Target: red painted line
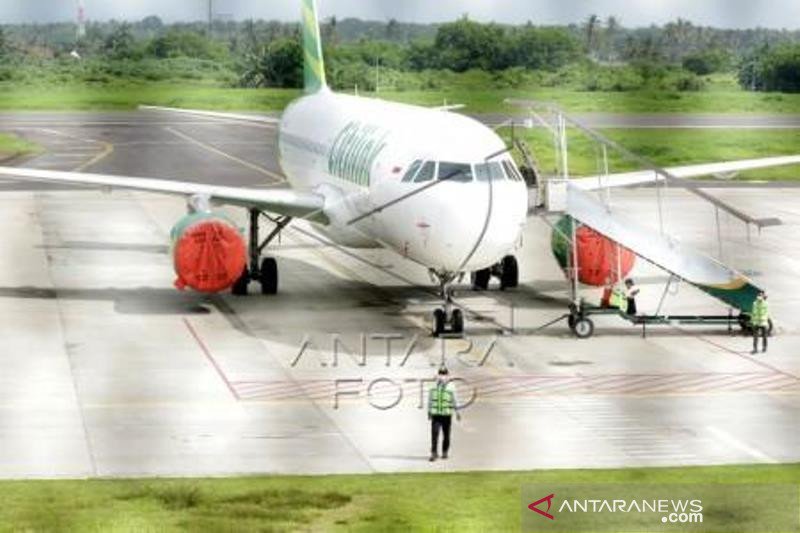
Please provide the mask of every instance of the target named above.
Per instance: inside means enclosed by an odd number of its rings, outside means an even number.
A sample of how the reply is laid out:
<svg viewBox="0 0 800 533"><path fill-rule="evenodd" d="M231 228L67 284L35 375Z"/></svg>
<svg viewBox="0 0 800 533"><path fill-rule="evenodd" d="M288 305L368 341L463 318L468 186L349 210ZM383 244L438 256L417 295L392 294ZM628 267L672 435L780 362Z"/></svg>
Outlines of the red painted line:
<svg viewBox="0 0 800 533"><path fill-rule="evenodd" d="M321 398L333 391L335 387L335 383L330 380L318 379L295 382L288 381L242 382L240 383L247 383L248 387L242 391L242 397L246 399L290 399L306 397L317 398Z"/></svg>
<svg viewBox="0 0 800 533"><path fill-rule="evenodd" d="M699 335L694 334L682 328L674 326L674 328L687 335L692 336L717 348L731 354L739 357L776 373L779 373L800 381L800 377L763 362L753 357L738 351L733 350L725 346ZM744 337L744 339L752 339L749 337Z"/></svg>
<svg viewBox="0 0 800 533"><path fill-rule="evenodd" d="M237 401L240 400L239 395L217 362L212 355L210 351L198 334L187 318L184 317L182 320L192 336L195 340L206 358L213 367L220 378Z"/></svg>
<svg viewBox="0 0 800 533"><path fill-rule="evenodd" d="M643 384L659 380L663 380L666 376L662 375L636 376L632 375L630 380L620 382L620 380L602 381L599 384L595 382L590 383L590 390L595 391L610 392L614 393L619 392L630 392L632 388L634 390L641 389ZM612 382L613 386L609 386Z"/></svg>
<svg viewBox="0 0 800 533"><path fill-rule="evenodd" d="M795 381L797 382L792 382L781 385L773 388L772 391L775 391L784 389L788 387L797 387L799 392L800 390L800 381Z"/></svg>
<svg viewBox="0 0 800 533"><path fill-rule="evenodd" d="M493 387L488 387L479 389L480 393L488 395L495 394L502 396L512 393L519 393L523 394L545 390L552 390L563 385L563 380L577 380L582 382L583 378L579 376L554 376L552 377L538 377L533 379L519 380L515 383L509 384L500 384Z"/></svg>
<svg viewBox="0 0 800 533"><path fill-rule="evenodd" d="M773 374L769 375L764 375L760 378L755 378L749 381L743 382L726 383L723 387L727 390L737 391L756 390L760 387L767 386L773 386L777 382L782 382L786 380L786 377L780 374ZM731 389L726 389L732 385L736 385Z"/></svg>
<svg viewBox="0 0 800 533"><path fill-rule="evenodd" d="M696 392L699 387L709 391L714 390L713 387L717 386L720 381L724 381L733 378L739 378L746 374L748 380L752 375L748 373L703 373L684 379L679 381L671 380L661 384L657 384L647 391L648 393L659 392Z"/></svg>

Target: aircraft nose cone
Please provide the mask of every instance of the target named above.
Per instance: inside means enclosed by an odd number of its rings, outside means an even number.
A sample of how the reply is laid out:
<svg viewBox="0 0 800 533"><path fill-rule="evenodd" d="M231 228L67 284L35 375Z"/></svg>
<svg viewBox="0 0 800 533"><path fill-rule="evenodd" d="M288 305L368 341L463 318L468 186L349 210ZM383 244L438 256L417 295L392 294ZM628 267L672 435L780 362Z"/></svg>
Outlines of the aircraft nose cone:
<svg viewBox="0 0 800 533"><path fill-rule="evenodd" d="M453 190L442 189L439 193L441 197L438 236L442 244L441 269L451 271L472 271L491 266L512 250L519 237L527 213L527 197L523 184L517 182L498 181L492 182L491 193L487 182L477 182L470 184L442 184Z"/></svg>

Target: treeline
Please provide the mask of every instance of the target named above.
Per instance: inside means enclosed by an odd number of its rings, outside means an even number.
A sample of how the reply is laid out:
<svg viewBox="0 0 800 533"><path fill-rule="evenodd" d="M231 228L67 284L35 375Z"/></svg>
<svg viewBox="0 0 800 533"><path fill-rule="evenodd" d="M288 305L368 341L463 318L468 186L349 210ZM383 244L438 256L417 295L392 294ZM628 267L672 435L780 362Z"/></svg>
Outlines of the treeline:
<svg viewBox="0 0 800 533"><path fill-rule="evenodd" d="M581 24L556 27L481 24L465 17L454 22L436 25L329 19L322 26L329 80L338 88L373 90L379 86L398 90L435 88L452 79L449 73L486 72L496 87L565 86L582 90L628 91L648 88L687 91L703 90L706 76L718 72L735 72L742 87L749 90L800 92L800 32L769 30L723 30L698 26L681 19L665 25L634 29L624 28L616 18L591 16ZM76 42L74 24L22 25L0 27L0 80L22 81L49 76L65 83L71 76L79 81L104 82L123 77L153 81L169 79L204 79L240 86L298 87L302 80L302 53L298 24L271 21L217 22L210 28L200 23L165 24L156 16L133 23L89 23L85 37Z"/></svg>

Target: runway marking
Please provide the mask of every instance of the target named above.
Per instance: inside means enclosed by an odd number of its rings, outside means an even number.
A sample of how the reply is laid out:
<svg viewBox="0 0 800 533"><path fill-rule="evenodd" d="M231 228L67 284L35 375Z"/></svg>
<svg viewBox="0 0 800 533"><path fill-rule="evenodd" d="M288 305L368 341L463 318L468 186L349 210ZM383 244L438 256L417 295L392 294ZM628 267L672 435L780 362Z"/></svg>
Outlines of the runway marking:
<svg viewBox="0 0 800 533"><path fill-rule="evenodd" d="M775 459L758 449L741 441L722 429L712 426L706 426L706 430L711 433L720 441L729 446L747 454L748 455L762 462L771 463L778 463Z"/></svg>
<svg viewBox="0 0 800 533"><path fill-rule="evenodd" d="M210 351L188 319L184 317L182 320L190 333L202 351L205 357L212 366L229 391L233 396L235 400L240 401L240 396L236 389L229 380L220 366L212 355Z"/></svg>
<svg viewBox="0 0 800 533"><path fill-rule="evenodd" d="M478 397L494 399L557 396L671 396L746 393L785 393L784 389L793 388L788 394L800 393L800 381L775 373L753 373L647 374L565 375L539 375L483 376L471 380L469 375L459 376L467 380L468 388L476 387ZM329 378L278 380L244 380L231 382L243 401L264 400L284 401L306 397L317 401L332 398L336 390L336 380ZM395 391L373 393L374 398L391 397Z"/></svg>
<svg viewBox="0 0 800 533"><path fill-rule="evenodd" d="M89 143L98 145L102 147L102 151L98 153L89 160L84 163L72 168L71 172L81 172L109 156L114 150L114 144L100 140L88 138L84 138L57 130L49 128L36 128L40 131L49 134L75 140L85 144ZM58 157L59 152L51 152L40 155L40 158L53 157Z"/></svg>
<svg viewBox="0 0 800 533"><path fill-rule="evenodd" d="M55 126L77 128L86 127L115 126L163 126L186 125L242 125L256 127L263 129L275 129L276 125L237 120L205 120L183 121L156 121L150 122L146 121L90 121L86 122L80 121L71 122L63 121L35 121L19 121L3 123L3 128L26 129L39 129L43 126Z"/></svg>
<svg viewBox="0 0 800 533"><path fill-rule="evenodd" d="M189 135L170 127L166 127L165 130L197 146L235 162L241 165L256 171L273 179L279 181L285 181L285 177L260 166L232 155L217 148L201 141Z"/></svg>

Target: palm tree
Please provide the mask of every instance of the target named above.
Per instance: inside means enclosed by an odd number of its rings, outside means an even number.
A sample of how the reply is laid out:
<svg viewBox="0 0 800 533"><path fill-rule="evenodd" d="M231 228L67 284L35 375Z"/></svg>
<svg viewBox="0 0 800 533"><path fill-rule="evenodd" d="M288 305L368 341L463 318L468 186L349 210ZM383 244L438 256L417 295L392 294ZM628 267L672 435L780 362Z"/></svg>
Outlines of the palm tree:
<svg viewBox="0 0 800 533"><path fill-rule="evenodd" d="M591 14L587 19L585 24L586 44L587 50L590 55L594 55L597 39L597 34L600 23L599 17L595 14Z"/></svg>
<svg viewBox="0 0 800 533"><path fill-rule="evenodd" d="M607 17L606 22L605 37L604 41L605 55L605 60L613 60L617 58L616 47L616 38L619 32L621 26L618 18L612 15Z"/></svg>

